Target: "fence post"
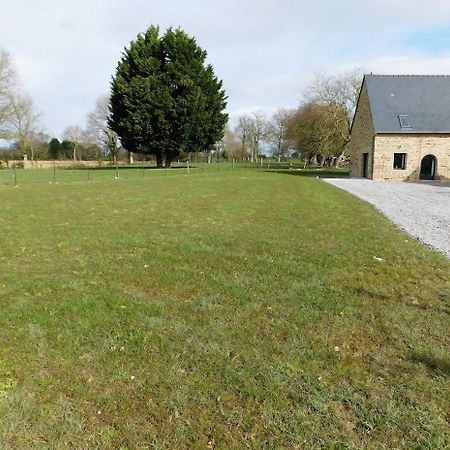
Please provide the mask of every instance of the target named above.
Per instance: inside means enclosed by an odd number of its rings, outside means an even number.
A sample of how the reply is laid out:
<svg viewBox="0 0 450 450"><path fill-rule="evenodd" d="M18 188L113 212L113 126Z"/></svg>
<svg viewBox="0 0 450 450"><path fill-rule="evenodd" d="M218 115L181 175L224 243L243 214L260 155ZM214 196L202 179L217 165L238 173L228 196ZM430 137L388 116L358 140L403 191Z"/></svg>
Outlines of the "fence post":
<svg viewBox="0 0 450 450"><path fill-rule="evenodd" d="M189 158L187 161L187 172L189 175L190 171L190 167Z"/></svg>
<svg viewBox="0 0 450 450"><path fill-rule="evenodd" d="M53 161L53 182L56 183L56 168L55 161Z"/></svg>
<svg viewBox="0 0 450 450"><path fill-rule="evenodd" d="M119 170L117 160L116 163L116 179L119 179Z"/></svg>
<svg viewBox="0 0 450 450"><path fill-rule="evenodd" d="M14 161L13 169L14 181L14 185L16 188L17 184L17 180L16 167L16 163Z"/></svg>
<svg viewBox="0 0 450 450"><path fill-rule="evenodd" d="M87 169L87 173L88 181L90 180L90 168L88 165Z"/></svg>

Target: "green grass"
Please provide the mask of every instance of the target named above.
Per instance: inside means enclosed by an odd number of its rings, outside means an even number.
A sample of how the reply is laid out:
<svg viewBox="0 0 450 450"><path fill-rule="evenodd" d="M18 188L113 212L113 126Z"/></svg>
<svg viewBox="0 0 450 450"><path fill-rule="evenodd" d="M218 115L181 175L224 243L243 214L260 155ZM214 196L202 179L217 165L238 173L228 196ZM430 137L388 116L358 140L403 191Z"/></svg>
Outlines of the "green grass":
<svg viewBox="0 0 450 450"><path fill-rule="evenodd" d="M57 168L56 170L50 169L29 170L16 169L16 171L12 168L0 170L0 185L8 186L44 183L53 184L81 182L82 183L95 181L116 179L117 175L116 167L109 165L105 165L101 167L78 169ZM137 163L132 166L119 166L119 179L139 178L153 176L168 176L181 173L186 174L187 168L185 163L173 164L171 169L163 170L157 170L155 166L150 164L145 164ZM228 171L232 171L232 165L228 163L213 164L199 163L191 165L190 169L190 173L210 173ZM260 167L253 164L253 168ZM244 165L240 164L239 168Z"/></svg>
<svg viewBox="0 0 450 450"><path fill-rule="evenodd" d="M53 185L41 178L52 171L24 171L29 180L15 188L2 183L0 225L0 447L7 449L48 448L104 449L185 448L316 448L339 449L381 448L436 449L449 447L449 349L450 262L399 231L369 205L315 178L249 170L207 171L188 174L183 172L134 174L118 179L97 173L88 184L82 171L69 171L71 178Z"/></svg>
<svg viewBox="0 0 450 450"><path fill-rule="evenodd" d="M30 170L17 169L14 171L13 167L6 169L0 170L0 186L24 185L42 183L55 184L78 182L82 183L103 180L117 179L117 172L114 166L105 163L101 167L78 169L69 169L65 168ZM272 160L267 160L262 163L238 163L222 162L218 163L215 161L210 164L202 162L190 163L189 174L199 173L204 174L238 171L244 169L249 169L315 177L325 177L348 176L349 171L345 169L311 168L303 169L303 164L296 163L291 164L284 162L279 163ZM171 169L159 170L153 164L136 162L133 166L119 165L118 170L118 178L123 179L176 175L188 173L187 163L183 162L173 164Z"/></svg>

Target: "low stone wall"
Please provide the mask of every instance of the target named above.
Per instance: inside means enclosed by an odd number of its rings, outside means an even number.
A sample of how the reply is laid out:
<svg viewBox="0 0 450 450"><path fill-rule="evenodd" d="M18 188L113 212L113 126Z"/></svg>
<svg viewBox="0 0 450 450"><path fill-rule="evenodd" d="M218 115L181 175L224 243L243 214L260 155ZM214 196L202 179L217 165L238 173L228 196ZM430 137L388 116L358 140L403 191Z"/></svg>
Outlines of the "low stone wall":
<svg viewBox="0 0 450 450"><path fill-rule="evenodd" d="M63 160L59 161L39 160L32 161L28 160L26 161L22 161L24 169L46 169L55 167L58 168L77 168L107 166L111 164L107 161L83 161Z"/></svg>

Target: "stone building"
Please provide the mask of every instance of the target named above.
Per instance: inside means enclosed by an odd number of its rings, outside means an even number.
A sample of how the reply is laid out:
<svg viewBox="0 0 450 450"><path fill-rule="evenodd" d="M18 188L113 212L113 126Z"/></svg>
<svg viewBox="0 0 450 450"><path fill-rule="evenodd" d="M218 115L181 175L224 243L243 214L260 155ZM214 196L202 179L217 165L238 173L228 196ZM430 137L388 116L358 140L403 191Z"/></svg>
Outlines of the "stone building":
<svg viewBox="0 0 450 450"><path fill-rule="evenodd" d="M450 76L411 76L365 75L363 81L361 90L352 125L349 153L351 164L351 176L364 177L379 181L386 180L450 180Z"/></svg>

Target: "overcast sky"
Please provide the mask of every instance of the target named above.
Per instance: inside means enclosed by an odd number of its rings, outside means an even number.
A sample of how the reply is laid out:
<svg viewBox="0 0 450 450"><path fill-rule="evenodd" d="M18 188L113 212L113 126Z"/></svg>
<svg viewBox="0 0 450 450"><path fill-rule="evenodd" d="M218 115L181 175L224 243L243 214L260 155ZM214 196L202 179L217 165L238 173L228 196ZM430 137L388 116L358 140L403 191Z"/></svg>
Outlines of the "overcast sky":
<svg viewBox="0 0 450 450"><path fill-rule="evenodd" d="M165 28L178 25L189 34L195 36L199 45L205 48L218 76L222 78L229 98L228 111L232 117L256 109L272 111L278 106L293 107L300 101L302 91L317 71L337 73L361 66L365 72L381 73L450 74L450 2L442 0L340 0L316 0L305 2L298 0L161 0L71 0L2 0L0 16L0 45L12 54L24 88L31 94L42 113L42 120L49 134L59 137L67 125L84 125L86 114L93 109L97 97L109 91L109 82L124 47L152 24Z"/></svg>

